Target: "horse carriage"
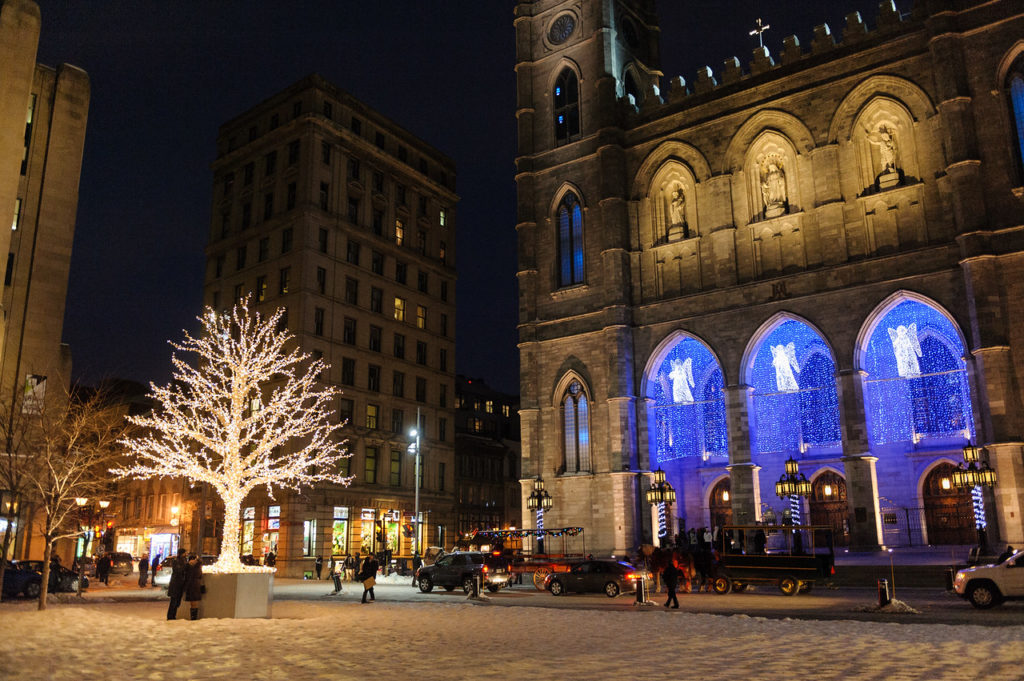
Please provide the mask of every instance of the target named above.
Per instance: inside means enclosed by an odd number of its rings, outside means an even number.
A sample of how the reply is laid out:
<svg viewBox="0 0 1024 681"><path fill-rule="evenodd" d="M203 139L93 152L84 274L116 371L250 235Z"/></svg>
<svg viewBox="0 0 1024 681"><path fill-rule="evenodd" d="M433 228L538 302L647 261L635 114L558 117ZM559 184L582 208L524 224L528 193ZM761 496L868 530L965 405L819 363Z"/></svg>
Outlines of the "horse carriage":
<svg viewBox="0 0 1024 681"><path fill-rule="evenodd" d="M544 579L553 572L567 572L577 563L586 558L584 532L582 527L538 529L477 530L461 537L455 544L455 550L479 550L506 558L509 573L514 576L509 581L510 587L513 582L530 579L538 590L544 590ZM544 542L550 539L561 539L561 553L544 553ZM570 543L574 543L578 538L581 548L579 553L571 551Z"/></svg>

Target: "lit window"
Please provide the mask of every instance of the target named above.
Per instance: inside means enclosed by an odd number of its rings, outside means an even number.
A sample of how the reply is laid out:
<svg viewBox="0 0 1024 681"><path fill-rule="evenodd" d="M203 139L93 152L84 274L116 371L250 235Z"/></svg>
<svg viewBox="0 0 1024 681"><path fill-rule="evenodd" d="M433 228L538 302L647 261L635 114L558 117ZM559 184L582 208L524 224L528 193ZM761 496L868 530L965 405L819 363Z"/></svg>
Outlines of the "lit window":
<svg viewBox="0 0 1024 681"><path fill-rule="evenodd" d="M395 297L394 302L394 319L398 321L406 321L406 300L400 297Z"/></svg>
<svg viewBox="0 0 1024 681"><path fill-rule="evenodd" d="M574 193L568 192L562 199L559 205L557 217L559 240L560 286L568 286L583 283L583 239L582 210L578 199Z"/></svg>
<svg viewBox="0 0 1024 681"><path fill-rule="evenodd" d="M426 329L426 323L427 311L425 307L417 304L417 328Z"/></svg>
<svg viewBox="0 0 1024 681"><path fill-rule="evenodd" d="M485 403L485 409L486 413L494 413L494 404L492 400L487 400Z"/></svg>
<svg viewBox="0 0 1024 681"><path fill-rule="evenodd" d="M22 199L17 197L15 204L15 208L13 217L12 230L13 231L18 229L22 204Z"/></svg>
<svg viewBox="0 0 1024 681"><path fill-rule="evenodd" d="M589 408L587 396L580 383L574 380L570 385L562 401L563 445L564 466L567 473L585 472L590 470L589 426Z"/></svg>
<svg viewBox="0 0 1024 681"><path fill-rule="evenodd" d="M267 290L267 283L266 276L258 276L256 282L256 296L258 302L263 302L266 300Z"/></svg>
<svg viewBox="0 0 1024 681"><path fill-rule="evenodd" d="M401 246L404 242L404 223L400 220L395 220L395 241L397 245Z"/></svg>
<svg viewBox="0 0 1024 681"><path fill-rule="evenodd" d="M364 481L368 484L375 484L377 481L377 455L378 451L376 447L366 447L365 454Z"/></svg>
<svg viewBox="0 0 1024 681"><path fill-rule="evenodd" d="M379 409L378 405L368 404L366 408L366 420L365 424L368 429L377 429L378 425Z"/></svg>
<svg viewBox="0 0 1024 681"><path fill-rule="evenodd" d="M564 144L577 138L580 133L578 80L576 73L571 69L566 68L558 77L554 90L555 137L557 144Z"/></svg>
<svg viewBox="0 0 1024 681"><path fill-rule="evenodd" d="M1007 78L1012 116L1015 122L1016 132L1016 149L1020 166L1020 171L1024 176L1024 57L1019 57Z"/></svg>
<svg viewBox="0 0 1024 681"><path fill-rule="evenodd" d="M445 209L441 209L439 212L439 226L443 228L447 227L447 213Z"/></svg>

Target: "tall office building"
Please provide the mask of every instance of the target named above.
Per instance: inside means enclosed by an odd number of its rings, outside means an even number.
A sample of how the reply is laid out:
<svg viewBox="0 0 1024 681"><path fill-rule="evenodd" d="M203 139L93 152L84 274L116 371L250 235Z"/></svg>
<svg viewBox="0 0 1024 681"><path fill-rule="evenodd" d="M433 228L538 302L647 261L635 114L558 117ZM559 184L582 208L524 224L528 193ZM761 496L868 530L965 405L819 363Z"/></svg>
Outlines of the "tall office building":
<svg viewBox="0 0 1024 681"><path fill-rule="evenodd" d="M39 7L29 0L4 0L0 6L0 253L7 253L0 323L0 401L7 403L24 398L27 407L45 395L48 385L61 392L70 384L71 357L67 347L61 341L90 91L87 73L66 63L55 69L35 63L41 25ZM20 530L13 549L15 557L41 556L42 541ZM29 507L17 515L8 515L0 499L0 530L10 521L27 530Z"/></svg>
<svg viewBox="0 0 1024 681"><path fill-rule="evenodd" d="M419 546L448 545L454 540L454 502L455 205L455 165L450 159L347 93L314 74L223 125L218 137L204 304L221 310L251 294L260 310L285 309L284 321L302 349L331 365L324 379L342 390L336 415L353 456L345 464L355 479L350 488L326 485L299 493L255 494L244 504L243 552L260 556L274 550L283 575L299 575L312 569L314 556L389 551L396 557L411 557L415 521L415 459L410 432L420 414L421 477Z"/></svg>

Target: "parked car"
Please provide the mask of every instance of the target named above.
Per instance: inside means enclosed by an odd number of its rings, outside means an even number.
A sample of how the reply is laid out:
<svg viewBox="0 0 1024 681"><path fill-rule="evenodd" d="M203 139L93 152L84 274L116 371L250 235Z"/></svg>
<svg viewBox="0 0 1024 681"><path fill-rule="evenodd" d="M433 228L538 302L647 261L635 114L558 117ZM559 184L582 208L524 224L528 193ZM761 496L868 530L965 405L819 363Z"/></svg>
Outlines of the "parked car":
<svg viewBox="0 0 1024 681"><path fill-rule="evenodd" d="M157 573L153 581L154 585L166 588L169 584L172 570L169 564L170 558L161 563L158 569ZM201 556L201 561L204 566L208 566L214 564L217 560L219 556L205 554ZM246 564L243 559L243 564Z"/></svg>
<svg viewBox="0 0 1024 681"><path fill-rule="evenodd" d="M3 598L14 598L20 596L31 598L38 597L41 587L41 573L15 562L8 562L4 573Z"/></svg>
<svg viewBox="0 0 1024 681"><path fill-rule="evenodd" d="M80 572L85 575L91 577L95 577L96 565L95 557L90 556L82 556L78 561Z"/></svg>
<svg viewBox="0 0 1024 681"><path fill-rule="evenodd" d="M125 576L129 576L134 572L135 562L131 555L126 552L113 552L109 554L111 561L110 575L120 574Z"/></svg>
<svg viewBox="0 0 1024 681"><path fill-rule="evenodd" d="M954 590L960 596L970 601L976 608L985 609L1001 604L1004 600L1024 599L1024 550L1016 552L998 564L979 565L958 571L954 580Z"/></svg>
<svg viewBox="0 0 1024 681"><path fill-rule="evenodd" d="M11 595L24 595L31 598L38 596L41 585L43 561L33 560L25 560L12 563L13 567L5 574L4 594L8 594L8 576L16 573L16 581L22 585L19 590L11 592ZM50 592L74 592L78 591L79 574L61 565L52 565L50 573ZM89 582L88 577L83 577L82 587L87 589Z"/></svg>
<svg viewBox="0 0 1024 681"><path fill-rule="evenodd" d="M637 581L647 576L645 572L634 567L628 563L611 560L596 559L583 561L573 566L567 572L552 572L545 577L543 587L557 597L572 592L589 592L604 593L612 599L622 593L635 592Z"/></svg>
<svg viewBox="0 0 1024 681"><path fill-rule="evenodd" d="M509 572L503 562L480 552L456 552L440 556L433 564L421 566L416 572L416 582L421 592L430 593L436 585L442 587L447 591L451 591L460 585L466 593L472 591L477 580L482 580L483 585L491 592L495 592L508 582Z"/></svg>

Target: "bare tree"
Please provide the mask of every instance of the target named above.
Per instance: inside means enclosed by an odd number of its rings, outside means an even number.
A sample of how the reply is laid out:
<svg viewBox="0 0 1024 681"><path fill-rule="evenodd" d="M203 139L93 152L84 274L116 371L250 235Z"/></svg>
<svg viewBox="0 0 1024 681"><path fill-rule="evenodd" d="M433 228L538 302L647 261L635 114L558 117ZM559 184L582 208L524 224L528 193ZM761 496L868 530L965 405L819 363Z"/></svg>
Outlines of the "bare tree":
<svg viewBox="0 0 1024 681"><path fill-rule="evenodd" d="M123 441L136 464L112 470L119 476L141 479L160 476L185 477L191 481L208 484L222 498L225 513L220 554L215 569L224 572L247 572L240 560L239 539L241 504L248 493L258 487L295 489L322 481L348 485L352 478L341 475L339 461L350 456L335 433L341 425L329 423L336 389L319 383L318 377L327 369L323 362L294 349L289 332L277 329L283 309L266 319L250 311L246 300L229 313L219 314L208 307L200 320L203 330L198 340L185 332L185 341L171 344L177 352L194 353L197 363L195 367L173 354L174 382L161 388L151 384L151 396L158 404L151 414L129 417L146 434Z"/></svg>
<svg viewBox="0 0 1024 681"><path fill-rule="evenodd" d="M6 399L0 399L0 439L4 448L0 455L0 487L9 496L4 499L11 507L0 509L0 514L8 519L0 543L0 593L2 593L6 566L6 559L13 539L14 529L12 519L19 515L14 504L18 502L23 510L26 506L25 501L30 497L31 487L28 475L29 469L36 461L31 456L32 443L38 442L40 425L38 410L34 402L26 403L23 391L16 390Z"/></svg>
<svg viewBox="0 0 1024 681"><path fill-rule="evenodd" d="M120 449L118 442L125 434L128 427L121 409L112 404L102 392L91 393L55 394L51 391L39 406L37 435L33 437L26 452L32 463L25 468L34 502L42 513L38 528L44 540L44 557L39 609L45 609L53 548L58 539L76 537L79 533L77 497L94 497L107 489L110 483L109 468L117 462Z"/></svg>

